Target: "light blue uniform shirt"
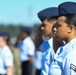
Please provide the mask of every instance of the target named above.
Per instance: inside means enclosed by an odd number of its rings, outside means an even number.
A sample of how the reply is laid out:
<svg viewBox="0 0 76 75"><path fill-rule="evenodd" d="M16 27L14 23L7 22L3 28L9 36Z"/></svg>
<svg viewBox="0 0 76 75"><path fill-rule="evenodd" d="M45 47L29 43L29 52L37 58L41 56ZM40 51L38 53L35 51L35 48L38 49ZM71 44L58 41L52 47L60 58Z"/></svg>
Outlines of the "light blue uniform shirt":
<svg viewBox="0 0 76 75"><path fill-rule="evenodd" d="M20 42L18 46L20 50L20 61L24 62L22 61L28 61L29 59L29 55L30 55L34 56L35 50L35 46L31 38L29 37L25 38L22 42Z"/></svg>
<svg viewBox="0 0 76 75"><path fill-rule="evenodd" d="M48 75L76 75L76 38L72 40L64 46L59 48L56 54L55 55L54 59L52 63L51 65L50 63L50 74Z"/></svg>
<svg viewBox="0 0 76 75"><path fill-rule="evenodd" d="M42 66L42 61L43 53L40 51L36 51L35 54L34 63L34 67L39 70L41 70Z"/></svg>
<svg viewBox="0 0 76 75"><path fill-rule="evenodd" d="M13 66L13 55L9 47L7 46L3 47L5 48L0 48L0 74L6 74L6 68L9 66Z"/></svg>
<svg viewBox="0 0 76 75"><path fill-rule="evenodd" d="M42 70L41 70L41 75L49 75L49 68L52 61L54 57L55 54L53 49L53 42L52 41L53 39L52 38L48 40L48 45L47 45L47 43L45 44L44 48L46 48L46 50L44 51L44 55L43 55ZM46 48L46 46L48 47ZM49 46L48 46L49 45ZM43 47L43 46L42 46Z"/></svg>

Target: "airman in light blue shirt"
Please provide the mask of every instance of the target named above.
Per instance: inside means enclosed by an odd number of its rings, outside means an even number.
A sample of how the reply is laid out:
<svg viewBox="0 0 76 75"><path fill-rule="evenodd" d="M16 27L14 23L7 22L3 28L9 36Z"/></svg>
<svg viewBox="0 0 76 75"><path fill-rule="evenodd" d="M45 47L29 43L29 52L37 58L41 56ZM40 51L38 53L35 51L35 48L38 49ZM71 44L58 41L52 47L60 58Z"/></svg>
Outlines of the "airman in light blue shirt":
<svg viewBox="0 0 76 75"><path fill-rule="evenodd" d="M63 2L65 3L61 3L58 8L59 8L59 15L60 15L58 19L58 21L56 27L57 31L56 29L56 36L62 40L64 40L66 44L66 45L63 46L58 49L57 53L56 53L54 58L51 64L50 65L50 74L48 75L76 75L76 57L75 59L76 55L76 9L75 11L76 7L76 3L74 2Z"/></svg>
<svg viewBox="0 0 76 75"><path fill-rule="evenodd" d="M32 72L33 68L32 70L33 66L33 62L35 50L35 46L33 40L30 36L31 32L31 28L29 27L22 27L21 30L22 31L21 34L21 42L20 40L18 47L19 45L20 53L20 58L22 71L22 75L32 75L32 74L33 70Z"/></svg>
<svg viewBox="0 0 76 75"><path fill-rule="evenodd" d="M48 8L41 11L38 13L38 16L39 18L42 21L43 29L42 30L43 30L43 33L44 35L49 37L52 38L52 27L56 23L57 17L58 16L58 10L57 7L51 7L51 8ZM51 45L50 43L54 44L52 42L51 38L48 42L46 42L47 44L44 44L42 45L42 49L46 50L44 51L44 55L43 55L43 63L42 63L43 65L42 65L42 71L41 71L41 75L48 75L49 74L49 66L52 60L51 60L53 57L54 55L53 45ZM49 42L51 42L49 43ZM43 46L44 45L44 47ZM47 13L48 13L48 14ZM50 40L51 40L51 41ZM48 44L49 43L49 44ZM48 45L47 44L48 44ZM46 48L46 49L45 49Z"/></svg>
<svg viewBox="0 0 76 75"><path fill-rule="evenodd" d="M7 44L7 35L1 32L0 35L0 75L13 75L13 55L10 49Z"/></svg>

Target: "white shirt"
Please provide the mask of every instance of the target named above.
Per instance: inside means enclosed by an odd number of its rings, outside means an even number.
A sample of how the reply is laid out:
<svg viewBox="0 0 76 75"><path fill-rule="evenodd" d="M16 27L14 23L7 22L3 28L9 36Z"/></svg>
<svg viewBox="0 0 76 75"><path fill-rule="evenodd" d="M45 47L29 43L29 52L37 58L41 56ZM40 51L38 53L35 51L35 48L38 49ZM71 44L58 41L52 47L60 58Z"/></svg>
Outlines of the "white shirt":
<svg viewBox="0 0 76 75"><path fill-rule="evenodd" d="M20 60L23 61L28 61L29 59L29 55L30 55L34 56L35 48L35 46L31 38L29 37L25 38L22 42L21 41L19 45L20 51Z"/></svg>
<svg viewBox="0 0 76 75"><path fill-rule="evenodd" d="M0 48L0 74L6 74L6 68L9 66L13 66L13 55L9 47L7 46L3 47L5 48Z"/></svg>

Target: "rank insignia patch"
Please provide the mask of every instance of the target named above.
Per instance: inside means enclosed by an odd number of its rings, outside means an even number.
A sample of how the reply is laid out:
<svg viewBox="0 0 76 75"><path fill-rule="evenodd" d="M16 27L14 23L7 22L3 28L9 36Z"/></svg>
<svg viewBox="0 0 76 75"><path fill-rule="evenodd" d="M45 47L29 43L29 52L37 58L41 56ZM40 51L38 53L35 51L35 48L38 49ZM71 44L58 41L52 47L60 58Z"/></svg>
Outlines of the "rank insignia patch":
<svg viewBox="0 0 76 75"><path fill-rule="evenodd" d="M76 72L76 66L74 64L70 64L70 68Z"/></svg>

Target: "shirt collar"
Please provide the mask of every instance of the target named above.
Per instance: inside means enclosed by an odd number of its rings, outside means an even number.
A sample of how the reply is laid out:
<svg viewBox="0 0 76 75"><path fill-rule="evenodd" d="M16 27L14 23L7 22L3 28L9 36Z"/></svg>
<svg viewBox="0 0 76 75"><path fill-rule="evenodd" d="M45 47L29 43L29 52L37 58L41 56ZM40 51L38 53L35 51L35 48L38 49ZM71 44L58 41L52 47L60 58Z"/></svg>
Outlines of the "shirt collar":
<svg viewBox="0 0 76 75"><path fill-rule="evenodd" d="M2 49L6 49L8 46L7 45L2 48Z"/></svg>
<svg viewBox="0 0 76 75"><path fill-rule="evenodd" d="M53 45L53 38L50 38L48 41L48 42L51 48Z"/></svg>
<svg viewBox="0 0 76 75"><path fill-rule="evenodd" d="M69 48L67 47L71 47L71 44L72 46L75 42L76 44L76 38L73 39L69 42L63 46L63 50L67 50Z"/></svg>

